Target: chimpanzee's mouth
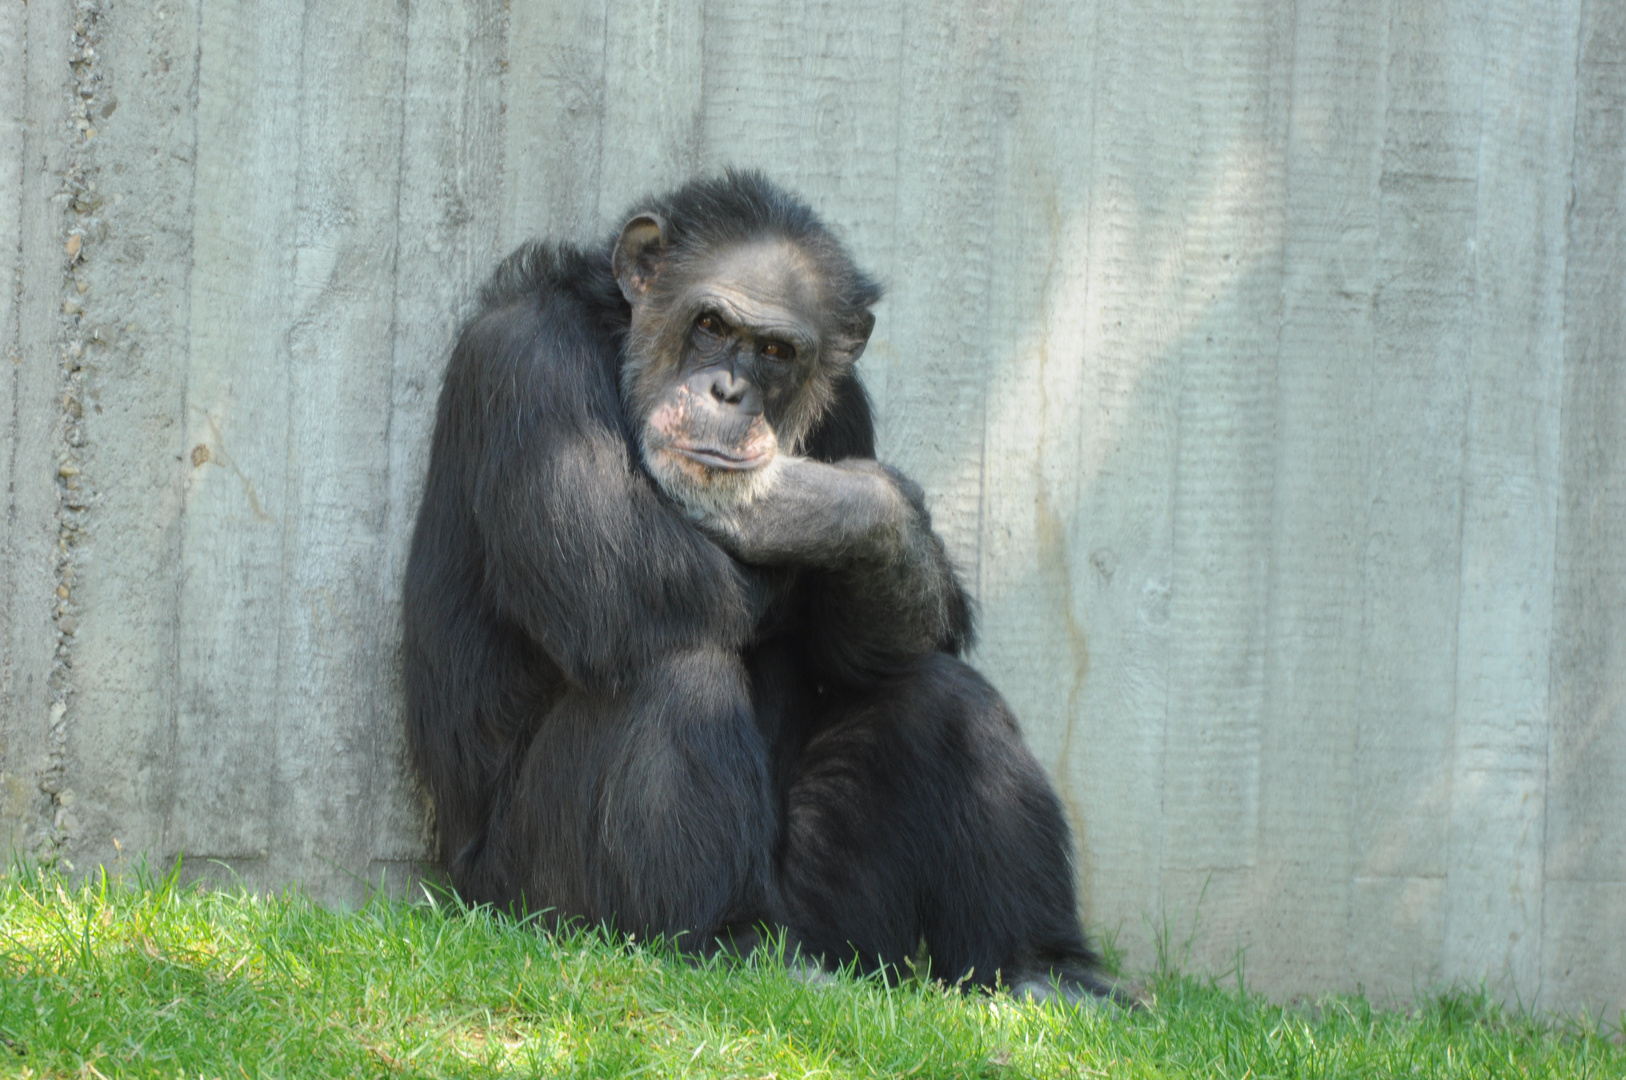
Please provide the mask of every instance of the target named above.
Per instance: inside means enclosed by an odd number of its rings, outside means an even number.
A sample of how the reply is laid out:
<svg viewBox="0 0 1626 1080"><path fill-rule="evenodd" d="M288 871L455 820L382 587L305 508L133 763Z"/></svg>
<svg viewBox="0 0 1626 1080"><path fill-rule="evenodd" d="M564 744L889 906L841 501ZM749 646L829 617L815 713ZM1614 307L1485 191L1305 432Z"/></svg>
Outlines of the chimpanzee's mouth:
<svg viewBox="0 0 1626 1080"><path fill-rule="evenodd" d="M730 471L750 471L766 465L773 455L771 450L747 456L740 456L715 448L672 444L669 449L690 459L708 468Z"/></svg>

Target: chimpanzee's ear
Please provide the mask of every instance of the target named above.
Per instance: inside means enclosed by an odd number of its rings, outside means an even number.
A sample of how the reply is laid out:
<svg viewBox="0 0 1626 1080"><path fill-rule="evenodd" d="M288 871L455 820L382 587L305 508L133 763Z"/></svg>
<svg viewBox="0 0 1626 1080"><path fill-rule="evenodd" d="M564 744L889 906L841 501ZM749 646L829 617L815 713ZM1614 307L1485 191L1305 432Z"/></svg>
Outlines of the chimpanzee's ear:
<svg viewBox="0 0 1626 1080"><path fill-rule="evenodd" d="M855 320L853 325L838 333L832 344L833 358L839 363L850 364L856 361L864 352L875 325L875 315L865 308Z"/></svg>
<svg viewBox="0 0 1626 1080"><path fill-rule="evenodd" d="M636 305L646 298L650 287L659 270L667 249L667 224L659 215L646 212L634 216L623 228L612 255L612 268L623 294L629 303Z"/></svg>

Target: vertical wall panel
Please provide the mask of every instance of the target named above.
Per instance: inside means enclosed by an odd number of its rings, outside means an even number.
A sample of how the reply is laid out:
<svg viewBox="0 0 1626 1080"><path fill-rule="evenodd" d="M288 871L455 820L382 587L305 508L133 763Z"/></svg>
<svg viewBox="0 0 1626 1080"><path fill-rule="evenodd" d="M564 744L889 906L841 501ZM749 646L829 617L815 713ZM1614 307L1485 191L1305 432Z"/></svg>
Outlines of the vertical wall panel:
<svg viewBox="0 0 1626 1080"><path fill-rule="evenodd" d="M1178 75L1160 75L1172 100L1158 122L1195 153L1189 159L1216 163L1180 176L1183 269L1161 296L1176 334L1167 360L1179 370L1170 616L1173 627L1164 783L1164 891L1168 900L1194 906L1203 888L1232 888L1225 875L1253 867L1257 858L1266 586L1273 464L1270 444L1280 279L1291 7L1283 3L1249 1L1171 20L1179 31L1173 45L1186 57ZM1221 957L1232 952L1230 919L1211 943Z"/></svg>
<svg viewBox="0 0 1626 1080"><path fill-rule="evenodd" d="M19 9L0 21L0 238L13 239L4 256L4 287L0 289L0 464L0 475L7 483L0 524L0 842L8 850L23 849L36 812L37 785L31 780L31 764L42 752L44 706L34 707L28 657L33 656L35 670L53 644L45 632L48 590L24 577L26 524L20 532L17 471L23 382L21 325L24 270L24 222L28 219L24 164L27 140L29 19Z"/></svg>
<svg viewBox="0 0 1626 1080"><path fill-rule="evenodd" d="M18 155L0 166L3 188L7 278L0 358L0 432L4 433L5 512L0 563L0 837L31 856L50 857L62 835L54 823L58 807L49 789L64 787L65 703L61 699L59 631L56 624L58 569L64 551L59 526L58 455L62 450L59 398L63 361L67 222L73 214L62 188L68 159L81 136L67 123L72 13L55 6L34 4L9 10L2 41L9 62L0 78L6 150Z"/></svg>
<svg viewBox="0 0 1626 1080"><path fill-rule="evenodd" d="M1562 355L1566 185L1573 160L1575 33L1579 5L1506 1L1486 5L1474 258L1476 285L1468 422L1464 447L1462 558L1457 647L1457 700L1447 872L1444 975L1466 981L1483 978L1508 997L1532 1001L1541 987L1543 869L1554 552L1559 492L1560 368L1551 358Z"/></svg>
<svg viewBox="0 0 1626 1080"><path fill-rule="evenodd" d="M1481 46L1477 12L1464 8L1394 4L1387 36L1385 135L1381 170L1371 367L1370 452L1366 466L1360 691L1357 700L1353 925L1381 935L1419 983L1439 977L1442 942L1439 880L1445 876L1456 677L1456 633L1462 520L1461 483L1473 309L1472 250L1475 234ZM1374 946L1352 949L1358 966Z"/></svg>
<svg viewBox="0 0 1626 1080"><path fill-rule="evenodd" d="M262 881L276 818L278 758L280 622L286 579L285 523L290 405L287 334L295 306L296 175L305 12L299 4L209 3L200 11L197 104L197 152L187 380L183 427L187 480L183 508L178 626L180 681L168 754L174 770L161 855L220 860Z"/></svg>
<svg viewBox="0 0 1626 1080"><path fill-rule="evenodd" d="M1281 295L1281 263L1292 12L1288 3L1242 3L1228 9L1205 9L1190 19L1182 134L1218 167L1191 170L1190 181L1204 194L1185 209L1184 272L1166 295L1179 298L1179 336L1171 352L1180 372L1172 556L1170 688L1164 766L1163 910L1177 916L1175 926L1200 926L1190 963L1221 971L1266 933L1248 902L1258 872L1267 600L1276 341Z"/></svg>
<svg viewBox="0 0 1626 1080"><path fill-rule="evenodd" d="M1181 137L1149 121L1177 103L1179 94L1164 83L1168 55L1163 44L1134 34L1140 17L1133 5L1103 4L1094 8L1089 95L1090 166L1084 220L1069 223L1068 243L1081 245L1084 281L1056 305L1061 318L1083 309L1078 458L1059 467L1074 472L1078 489L1073 540L1064 554L1049 553L1041 572L1071 576L1087 668L1078 703L1078 726L1066 748L1070 769L1062 774L1067 802L1082 820L1093 919L1116 932L1133 965L1152 962L1152 937L1167 911L1162 886L1164 748L1169 696L1174 470L1178 439L1179 369L1169 360L1177 329L1166 294L1184 271L1178 201L1156 162L1176 153ZM1029 512L1061 541L1065 536L1065 520L1036 501ZM1044 682L1078 678L1077 652L1060 674L1036 670L1029 677Z"/></svg>
<svg viewBox="0 0 1626 1080"><path fill-rule="evenodd" d="M365 866L371 853L373 727L399 711L377 673L390 671L396 646L377 631L392 625L400 587L386 576L386 536L395 276L397 272L396 222L402 164L406 6L329 0L306 8L292 232L293 294L285 333L289 412L283 450L285 474L276 694L279 703L270 874L277 881L298 873L323 895L356 891L352 867Z"/></svg>
<svg viewBox="0 0 1626 1080"><path fill-rule="evenodd" d="M1596 826L1626 813L1626 742L1616 737L1626 724L1626 696L1619 674L1626 666L1626 571L1620 544L1626 533L1626 469L1617 450L1626 434L1626 348L1626 270L1620 253L1626 249L1626 150L1620 137L1626 129L1626 81L1619 76L1619 51L1626 42L1626 14L1607 4L1588 3L1582 43L1575 141L1575 186L1569 216L1569 254L1565 287L1563 487L1559 529L1555 667L1555 723L1551 756L1552 821L1548 831L1548 874L1553 878L1626 880L1626 834Z"/></svg>
<svg viewBox="0 0 1626 1080"><path fill-rule="evenodd" d="M1547 789L1550 799L1544 847L1546 882L1542 962L1543 986L1552 1003L1584 1001L1618 1016L1626 1007L1626 936L1600 929L1622 925L1626 894L1626 809L1626 676L1626 456L1626 169L1626 10L1614 3L1584 0L1578 62L1572 201L1569 207L1564 312L1562 472L1555 577L1551 717Z"/></svg>
<svg viewBox="0 0 1626 1080"><path fill-rule="evenodd" d="M95 130L84 161L90 212L84 216L72 288L84 310L78 329L85 369L78 387L65 388L62 401L86 442L63 502L86 504L67 602L76 625L72 646L73 685L67 751L73 762L72 807L79 829L97 842L75 845L85 861L117 860L114 838L130 851L156 851L161 841L172 775L169 737L178 684L177 654L182 485L188 469L181 412L187 390L184 357L188 344L196 132L191 102L197 79L197 8L191 3L174 2L136 9L119 19L101 18L89 83L88 118ZM148 66L125 61L154 53L168 61Z"/></svg>
<svg viewBox="0 0 1626 1080"><path fill-rule="evenodd" d="M1333 979L1345 967L1350 905L1350 842L1361 621L1361 535L1366 519L1364 468L1369 449L1374 280L1389 0L1296 4L1281 271L1282 302L1276 358L1274 475L1265 667L1267 680L1260 762L1260 878L1255 887L1248 971L1258 977L1307 984Z"/></svg>
<svg viewBox="0 0 1626 1080"><path fill-rule="evenodd" d="M700 169L704 142L703 119L705 6L702 0L621 0L607 7L603 39L604 94L596 211L598 230L612 230L633 199L671 187L673 177L687 177Z"/></svg>
<svg viewBox="0 0 1626 1080"><path fill-rule="evenodd" d="M607 4L584 1L580 3L504 5L506 41L500 62L503 74L500 100L481 103L498 113L486 122L500 122L503 154L496 178L503 188L500 248L505 252L532 235L585 241L597 239L606 100L605 38Z"/></svg>

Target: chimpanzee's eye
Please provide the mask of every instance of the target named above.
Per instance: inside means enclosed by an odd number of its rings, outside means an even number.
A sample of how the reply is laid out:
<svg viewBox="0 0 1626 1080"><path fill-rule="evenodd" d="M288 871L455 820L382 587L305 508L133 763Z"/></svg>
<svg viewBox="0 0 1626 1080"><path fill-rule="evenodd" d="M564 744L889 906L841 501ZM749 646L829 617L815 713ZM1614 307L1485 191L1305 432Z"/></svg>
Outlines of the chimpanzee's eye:
<svg viewBox="0 0 1626 1080"><path fill-rule="evenodd" d="M724 325L719 317L711 313L707 313L700 316L696 323L697 328L707 333L716 335L723 333Z"/></svg>
<svg viewBox="0 0 1626 1080"><path fill-rule="evenodd" d="M761 355L769 359L784 362L792 361L795 356L795 349L786 343L774 341L765 342L760 350Z"/></svg>

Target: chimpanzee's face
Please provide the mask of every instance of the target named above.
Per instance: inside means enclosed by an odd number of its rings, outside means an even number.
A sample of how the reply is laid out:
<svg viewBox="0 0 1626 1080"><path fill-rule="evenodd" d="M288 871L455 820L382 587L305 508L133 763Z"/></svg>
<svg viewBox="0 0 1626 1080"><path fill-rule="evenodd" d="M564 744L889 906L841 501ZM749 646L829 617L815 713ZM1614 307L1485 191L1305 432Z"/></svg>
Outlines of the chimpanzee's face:
<svg viewBox="0 0 1626 1080"><path fill-rule="evenodd" d="M701 514L719 512L752 499L771 482L780 448L792 448L824 408L830 375L821 371L821 281L815 267L793 241L763 238L680 260L669 256L650 264L653 272L628 289L632 312L624 393L633 416L641 419L640 441L646 468L669 495Z"/></svg>

